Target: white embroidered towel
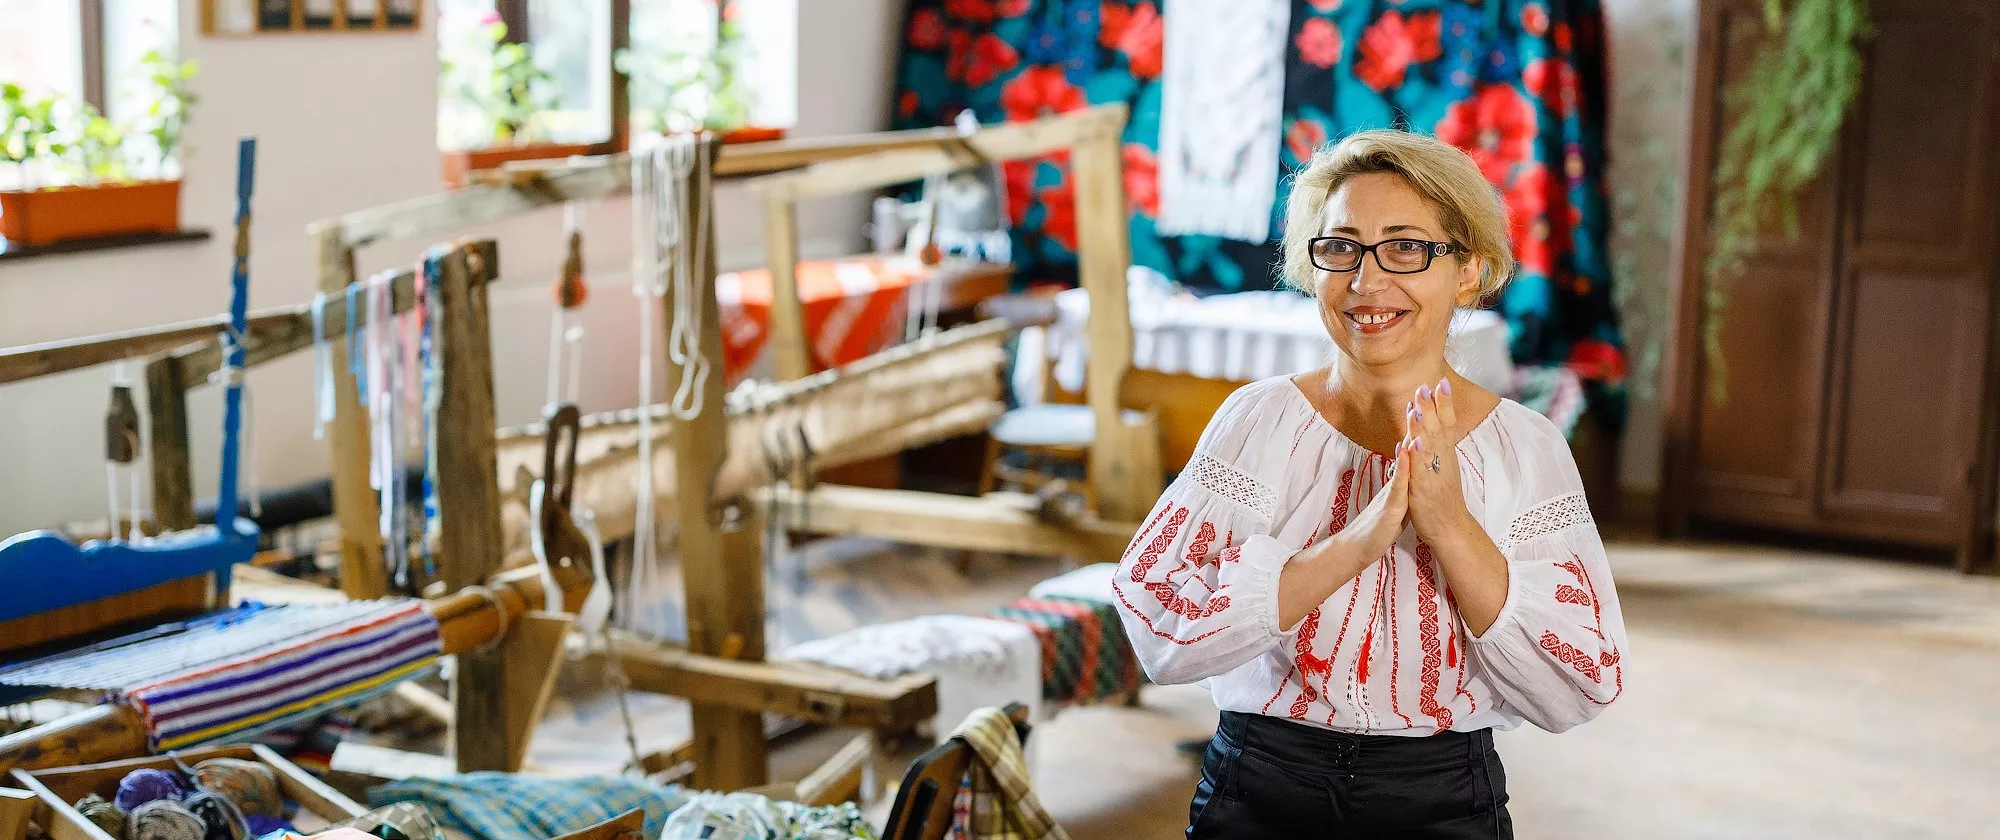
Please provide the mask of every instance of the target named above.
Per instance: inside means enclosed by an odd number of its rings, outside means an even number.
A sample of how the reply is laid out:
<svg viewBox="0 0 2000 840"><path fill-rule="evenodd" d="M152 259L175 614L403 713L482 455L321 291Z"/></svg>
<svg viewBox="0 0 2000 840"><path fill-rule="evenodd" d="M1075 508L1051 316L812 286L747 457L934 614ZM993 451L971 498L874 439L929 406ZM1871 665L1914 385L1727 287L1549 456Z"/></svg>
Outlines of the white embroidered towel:
<svg viewBox="0 0 2000 840"><path fill-rule="evenodd" d="M1163 96L1158 162L1160 210L1156 229L1163 235L1213 235L1255 243L1269 239L1276 189L1282 118L1285 48L1290 9L1289 0L1165 0Z"/></svg>

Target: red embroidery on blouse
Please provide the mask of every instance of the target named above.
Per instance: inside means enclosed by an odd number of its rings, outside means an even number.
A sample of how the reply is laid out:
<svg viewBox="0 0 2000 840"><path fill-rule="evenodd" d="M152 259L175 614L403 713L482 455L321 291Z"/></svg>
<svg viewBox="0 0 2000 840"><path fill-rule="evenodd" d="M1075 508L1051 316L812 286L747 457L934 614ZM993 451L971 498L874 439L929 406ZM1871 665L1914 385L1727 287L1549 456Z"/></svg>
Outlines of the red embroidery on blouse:
<svg viewBox="0 0 2000 840"><path fill-rule="evenodd" d="M1545 630L1540 639L1540 646L1551 654L1559 661L1569 665L1595 682L1601 683L1601 675L1598 664L1589 654L1574 647L1561 639L1552 631Z"/></svg>
<svg viewBox="0 0 2000 840"><path fill-rule="evenodd" d="M1440 645L1438 637L1438 598L1432 552L1427 543L1418 540L1415 560L1417 571L1421 645L1423 653L1420 681L1419 712L1433 717L1439 729L1447 729L1452 725L1453 717L1450 711L1439 706L1436 697L1440 682Z"/></svg>
<svg viewBox="0 0 2000 840"><path fill-rule="evenodd" d="M1601 599L1596 596L1594 586L1579 557L1573 554L1570 562L1558 565L1572 572L1586 588L1593 610L1595 625L1591 628L1601 641L1602 647L1597 664L1612 669L1616 687L1610 699L1600 700L1578 685L1578 691L1589 701L1598 705L1608 705L1622 695L1622 668L1619 664L1621 655L1602 631ZM1601 678L1594 681L1601 683Z"/></svg>
<svg viewBox="0 0 2000 840"><path fill-rule="evenodd" d="M1400 710L1400 638L1396 606L1399 602L1397 595L1399 579L1397 558L1393 546L1382 561L1389 577L1388 598L1385 607L1385 622L1388 633L1389 655L1392 669L1389 687L1392 712L1402 719L1406 728L1412 725L1411 719Z"/></svg>
<svg viewBox="0 0 2000 840"><path fill-rule="evenodd" d="M1196 535L1190 543L1185 554L1187 559L1198 569L1205 565L1219 565L1219 561L1206 557L1207 551L1216 538L1217 533L1212 523L1204 521L1198 527Z"/></svg>
<svg viewBox="0 0 2000 840"><path fill-rule="evenodd" d="M1292 676L1298 675L1302 687L1301 698L1293 703L1291 708L1300 709L1300 703L1309 704L1308 695L1316 699L1320 693L1313 689L1309 681L1312 675L1324 676L1331 673L1332 658L1319 658L1312 654L1321 610L1315 606L1302 621L1295 642L1294 666L1263 709L1267 711L1285 691ZM1330 534L1337 533L1346 526L1355 470L1351 468L1344 472L1330 509ZM1301 710L1294 713L1293 717L1300 717L1305 713ZM1308 546L1319 537L1316 531Z"/></svg>
<svg viewBox="0 0 2000 840"><path fill-rule="evenodd" d="M1306 432L1317 418L1315 413L1309 413L1304 420L1295 431L1291 447L1291 455L1296 456L1298 447L1299 447Z"/></svg>
<svg viewBox="0 0 2000 840"><path fill-rule="evenodd" d="M1588 593L1567 584L1562 584L1557 587L1555 598L1558 602L1575 604L1583 606L1594 606L1594 601Z"/></svg>
<svg viewBox="0 0 2000 840"><path fill-rule="evenodd" d="M1168 504L1154 517L1155 521L1171 510L1164 527L1146 546L1135 563L1129 576L1131 582L1140 584L1168 610L1189 619L1206 618L1226 610L1230 602L1228 596L1219 594L1210 598L1205 606L1179 595L1170 581L1173 575L1191 566L1184 560L1166 575L1168 581L1150 581L1146 579L1163 554L1176 538L1190 511L1188 507ZM1114 592L1126 609L1141 620L1154 635L1181 645L1189 645L1227 629L1227 625L1216 628L1191 639L1183 639L1159 630L1148 615L1131 604L1114 576ZM1208 526L1212 541L1213 528ZM1135 539L1134 548L1140 541Z"/></svg>

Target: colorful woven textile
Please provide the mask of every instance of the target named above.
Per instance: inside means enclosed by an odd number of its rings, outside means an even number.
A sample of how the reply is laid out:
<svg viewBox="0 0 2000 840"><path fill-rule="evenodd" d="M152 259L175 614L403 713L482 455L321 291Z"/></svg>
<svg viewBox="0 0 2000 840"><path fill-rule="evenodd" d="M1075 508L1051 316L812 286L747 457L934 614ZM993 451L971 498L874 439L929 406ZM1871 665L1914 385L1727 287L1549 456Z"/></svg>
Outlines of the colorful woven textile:
<svg viewBox="0 0 2000 840"><path fill-rule="evenodd" d="M385 691L432 666L441 652L437 621L415 599L249 607L187 624L174 634L24 664L0 672L0 684L100 689L134 708L144 721L152 748L165 751L223 739L242 739L265 730L308 719Z"/></svg>
<svg viewBox="0 0 2000 840"><path fill-rule="evenodd" d="M976 754L964 785L968 789L955 810L952 837L970 840L1067 840L1068 836L1042 807L1029 782L1023 747L1011 719L1002 709L989 707L973 713L952 735L965 740Z"/></svg>
<svg viewBox="0 0 2000 840"><path fill-rule="evenodd" d="M369 790L370 804L377 807L404 801L425 805L449 827L467 833L477 840L545 840L580 830L639 807L646 811L646 837L660 837L670 814L689 800L678 787L665 787L623 777L540 778L493 772L474 772L447 778L412 778L388 783Z"/></svg>
<svg viewBox="0 0 2000 840"><path fill-rule="evenodd" d="M1058 704L1089 703L1139 686L1140 670L1114 606L1102 602L1068 598L1022 598L992 610L991 617L1021 623L1033 629L1043 644L1043 699Z"/></svg>

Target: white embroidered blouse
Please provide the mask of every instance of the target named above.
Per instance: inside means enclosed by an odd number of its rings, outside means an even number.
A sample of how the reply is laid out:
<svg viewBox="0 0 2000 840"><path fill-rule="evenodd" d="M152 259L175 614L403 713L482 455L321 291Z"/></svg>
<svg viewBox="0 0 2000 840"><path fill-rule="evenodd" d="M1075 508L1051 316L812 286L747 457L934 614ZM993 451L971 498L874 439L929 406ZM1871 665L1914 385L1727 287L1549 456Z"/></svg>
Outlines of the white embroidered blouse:
<svg viewBox="0 0 2000 840"><path fill-rule="evenodd" d="M1622 693L1626 637L1608 563L1565 438L1547 419L1506 399L1457 446L1467 505L1508 561L1508 592L1500 614L1481 637L1471 637L1428 547L1407 527L1390 555L1371 565L1292 628L1279 628L1277 593L1280 571L1295 552L1340 529L1385 485L1392 461L1351 442L1322 418L1287 376L1252 383L1232 394L1210 422L1190 463L1163 495L1122 559L1114 583L1124 622L1148 675L1160 684L1205 682L1222 710L1277 716L1347 732L1420 736L1448 730L1511 729L1524 720L1555 733L1590 719Z"/></svg>

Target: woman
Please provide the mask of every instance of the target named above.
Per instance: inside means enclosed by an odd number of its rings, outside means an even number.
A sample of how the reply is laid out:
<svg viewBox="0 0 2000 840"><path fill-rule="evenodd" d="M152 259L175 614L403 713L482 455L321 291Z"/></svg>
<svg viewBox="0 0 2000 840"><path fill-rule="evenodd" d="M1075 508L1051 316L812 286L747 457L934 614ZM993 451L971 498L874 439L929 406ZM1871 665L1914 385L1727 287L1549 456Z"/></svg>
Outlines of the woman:
<svg viewBox="0 0 2000 840"><path fill-rule="evenodd" d="M1193 800L1188 836L1195 838L1511 838L1503 773L1490 732L1528 722L1557 733L1590 719L1622 692L1625 634L1606 559L1563 435L1540 414L1481 388L1449 368L1444 347L1453 312L1497 293L1512 271L1505 211L1474 163L1457 149L1419 134L1371 130L1320 151L1299 175L1289 201L1284 243L1286 280L1314 297L1337 351L1328 367L1246 385L1220 407L1187 467L1163 496L1121 562L1115 581L1125 623L1150 677L1162 684L1206 682L1223 714Z"/></svg>

